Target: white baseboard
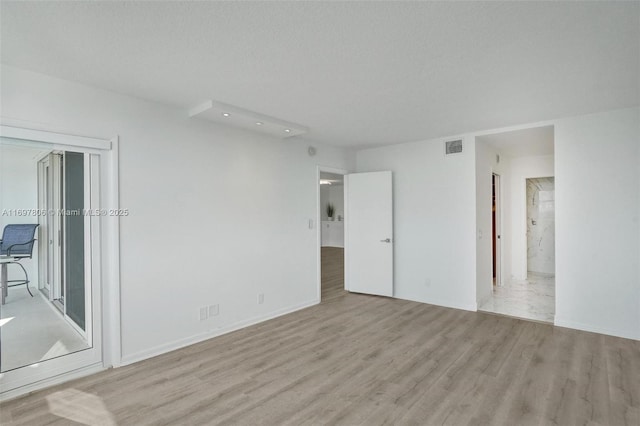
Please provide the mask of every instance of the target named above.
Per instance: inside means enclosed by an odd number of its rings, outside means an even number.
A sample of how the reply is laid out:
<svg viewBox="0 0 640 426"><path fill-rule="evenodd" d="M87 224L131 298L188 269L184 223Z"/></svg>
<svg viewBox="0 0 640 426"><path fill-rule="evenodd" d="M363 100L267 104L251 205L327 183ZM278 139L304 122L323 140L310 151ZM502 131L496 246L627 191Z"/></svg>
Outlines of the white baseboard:
<svg viewBox="0 0 640 426"><path fill-rule="evenodd" d="M491 295L488 296L477 302L476 307L476 311L482 306L488 302L490 299L491 301Z"/></svg>
<svg viewBox="0 0 640 426"><path fill-rule="evenodd" d="M36 391L56 385L61 383L66 382L94 374L106 370L102 363L100 363L85 367L66 373L60 374L56 376L13 389L0 393L0 402L4 402L27 394Z"/></svg>
<svg viewBox="0 0 640 426"><path fill-rule="evenodd" d="M259 323L303 309L319 304L321 301L316 299L311 301L278 310L263 316L256 317L202 333L180 339L145 350L128 355L122 357L119 366L124 366L160 355L216 337Z"/></svg>
<svg viewBox="0 0 640 426"><path fill-rule="evenodd" d="M574 329L591 332L607 335L635 340L640 340L640 330L614 330L590 324L587 324L569 320L556 316L553 324L556 326Z"/></svg>

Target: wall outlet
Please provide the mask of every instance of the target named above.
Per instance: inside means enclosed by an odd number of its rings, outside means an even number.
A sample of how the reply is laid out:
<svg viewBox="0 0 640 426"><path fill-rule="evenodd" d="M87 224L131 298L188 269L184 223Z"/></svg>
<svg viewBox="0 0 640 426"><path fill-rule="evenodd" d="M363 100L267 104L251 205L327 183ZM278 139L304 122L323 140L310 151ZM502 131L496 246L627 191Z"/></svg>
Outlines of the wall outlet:
<svg viewBox="0 0 640 426"><path fill-rule="evenodd" d="M203 321L207 319L209 315L208 312L208 308L206 307L201 307L199 311L199 315L200 321Z"/></svg>
<svg viewBox="0 0 640 426"><path fill-rule="evenodd" d="M261 293L259 294L258 295L258 304L263 304L264 302L264 295L265 294Z"/></svg>
<svg viewBox="0 0 640 426"><path fill-rule="evenodd" d="M208 308L208 316L210 317L217 316L219 313L219 305L217 304L213 305L210 305Z"/></svg>
<svg viewBox="0 0 640 426"><path fill-rule="evenodd" d="M431 286L431 280L432 279L428 278L426 279L425 280L425 287L430 288Z"/></svg>

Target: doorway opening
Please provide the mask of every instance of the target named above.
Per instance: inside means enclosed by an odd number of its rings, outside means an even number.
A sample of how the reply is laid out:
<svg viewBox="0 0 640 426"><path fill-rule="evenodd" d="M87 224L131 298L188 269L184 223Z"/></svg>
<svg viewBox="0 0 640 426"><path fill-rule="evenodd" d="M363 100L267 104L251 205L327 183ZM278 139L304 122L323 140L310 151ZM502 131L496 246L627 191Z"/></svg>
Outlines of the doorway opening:
<svg viewBox="0 0 640 426"><path fill-rule="evenodd" d="M554 306L544 306L545 301L550 302L549 297L555 295L555 177L542 177L540 178L526 178L526 188L527 242L527 281L529 288L535 289L536 294L541 296L541 304L545 311L550 313Z"/></svg>
<svg viewBox="0 0 640 426"><path fill-rule="evenodd" d="M344 178L345 171L332 169L319 168L318 177L318 191L319 195L318 210L319 248L320 254L319 263L320 267L319 296L321 302L327 302L344 294L345 227Z"/></svg>
<svg viewBox="0 0 640 426"><path fill-rule="evenodd" d="M111 299L118 293L117 266L113 259L118 253L118 241L112 237L118 228L118 218L105 213L117 209L117 189L113 173L117 166L117 139L112 141L57 134L36 130L0 126L0 226L35 226L32 255L21 260L23 270L22 283L9 286L18 270L10 270L12 256L7 252L2 258L2 276L0 280L4 295L0 310L0 373L3 383L0 400L8 399L83 374L100 371L109 365L117 365L120 359L114 357L111 347L116 341L112 336L119 336L119 327L108 313L120 306ZM103 288L105 280L112 285Z"/></svg>
<svg viewBox="0 0 640 426"><path fill-rule="evenodd" d="M88 281L84 279L85 259L85 214L88 209L89 200L85 199L90 177L89 163L85 159L85 154L71 151L52 151L44 156L38 163L38 205L39 211L51 213L38 216L41 243L39 247L40 251L39 274L41 278L38 287L43 294L58 310L71 327L75 329L86 341L87 335L86 328L87 318L91 318L91 306L87 303Z"/></svg>
<svg viewBox="0 0 640 426"><path fill-rule="evenodd" d="M555 277L555 177L545 177L541 178L526 178L527 194L527 275L537 275L551 277Z"/></svg>
<svg viewBox="0 0 640 426"><path fill-rule="evenodd" d="M93 219L85 213L95 204L95 194L92 205L91 180L100 180L95 162L92 170L91 153L46 150L26 146L1 144L3 163L11 163L11 172L2 174L2 227L29 224L37 227L32 258L21 261L26 281L6 290L0 309L0 319L4 322L0 332L0 374L91 348L93 335L91 294L92 278L84 273L92 268L92 242L100 237L91 227ZM20 271L3 266L7 273L19 279Z"/></svg>
<svg viewBox="0 0 640 426"><path fill-rule="evenodd" d="M477 247L477 283L476 290L478 310L532 320L553 323L555 315L555 241L554 204L555 200L554 163L554 126L545 126L484 135L476 137L476 175L478 240ZM490 242L482 238L483 231L490 228L492 237Z"/></svg>

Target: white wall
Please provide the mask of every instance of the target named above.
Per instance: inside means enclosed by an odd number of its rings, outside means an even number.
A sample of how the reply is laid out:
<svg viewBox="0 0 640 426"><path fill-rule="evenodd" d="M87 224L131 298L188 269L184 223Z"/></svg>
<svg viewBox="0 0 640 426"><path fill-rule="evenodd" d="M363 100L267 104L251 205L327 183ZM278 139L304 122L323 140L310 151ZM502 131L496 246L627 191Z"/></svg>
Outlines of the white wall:
<svg viewBox="0 0 640 426"><path fill-rule="evenodd" d="M640 169L640 109L634 108L559 120L555 127L556 255L556 324L608 334L640 339L640 274L638 266L640 259L639 219L640 215L639 179Z"/></svg>
<svg viewBox="0 0 640 426"><path fill-rule="evenodd" d="M555 176L554 165L554 155L541 156L518 157L510 159L510 191L511 195L510 210L509 216L511 221L511 252L509 258L504 259L511 267L510 278L517 280L523 280L527 278L527 244L526 179L530 178Z"/></svg>
<svg viewBox="0 0 640 426"><path fill-rule="evenodd" d="M318 156L308 157L307 144L294 140L284 141L188 118L184 111L5 66L0 80L2 117L6 124L105 138L121 135L120 163L121 205L133 213L121 221L122 348L125 361L140 359L240 325L317 301L317 231L308 229L308 219L317 217L317 165L353 170L351 158L344 150L318 145ZM556 324L640 339L640 175L640 110L633 108L547 122L555 126L556 224ZM364 150L357 152L357 171L393 170L394 176L395 297L472 310L476 307L477 271L475 135L465 135L465 153L445 158L441 139ZM220 316L205 322L198 322L198 306L220 303ZM264 305L255 303L258 292L265 293Z"/></svg>
<svg viewBox="0 0 640 426"><path fill-rule="evenodd" d="M37 156L42 150L28 149L4 145L0 145L0 234L6 225L20 223L38 223L38 215L18 216L12 213L11 209L22 209L35 211L38 207L37 178ZM26 259L21 261L29 276L31 288L38 288L38 241L33 250L33 256L31 260ZM18 265L9 265L8 270L9 280L24 279L24 274ZM20 286L8 291L26 291L24 286Z"/></svg>
<svg viewBox="0 0 640 426"><path fill-rule="evenodd" d="M476 310L476 250L475 211L476 207L474 142L472 138L465 138L463 154L444 157L444 140L432 140L357 151L357 170L361 172L389 170L393 172L394 238L394 297L471 310Z"/></svg>
<svg viewBox="0 0 640 426"><path fill-rule="evenodd" d="M527 263L528 278L531 273L549 276L555 276L555 194L553 177L527 179Z"/></svg>
<svg viewBox="0 0 640 426"><path fill-rule="evenodd" d="M321 238L321 245L324 247L344 247L344 185L334 184L332 185L320 185L320 199L322 227ZM327 203L333 204L334 210L333 221L330 220L327 214Z"/></svg>
<svg viewBox="0 0 640 426"><path fill-rule="evenodd" d="M2 66L2 116L5 124L18 123L28 127L109 139L116 135L120 136L120 205L132 213L121 220L121 292L122 354L125 363L166 351L240 326L317 302L317 231L308 229L308 221L317 217L317 165L353 170L353 158L343 150L316 144L317 156L308 157L308 144L300 140L282 140L189 118L185 111L9 67ZM199 322L199 306L219 304L219 316ZM264 293L264 304L257 304L257 293Z"/></svg>
<svg viewBox="0 0 640 426"><path fill-rule="evenodd" d="M511 200L502 200L511 204L511 230L506 230L503 216L503 235L511 233L512 275L526 276L526 201L525 177L555 176L556 194L556 324L635 339L640 339L640 232L638 223L640 215L640 113L637 107L578 117L520 126L520 129L545 125L555 125L555 156L512 158L500 173L510 175L506 180L511 182ZM394 171L395 296L423 302L468 309L475 307L479 276L486 276L487 272L476 267L481 255L476 251L487 245L478 241L476 225L490 230L486 217L476 218L479 196L476 173L474 147L468 143L476 134L465 135L466 150L463 156L444 158L441 139L357 151L357 171L390 170ZM515 128L485 130L476 135L492 134ZM485 163L480 173L486 178L489 170ZM478 158L491 158L487 152L479 152ZM505 262L509 262L507 250Z"/></svg>

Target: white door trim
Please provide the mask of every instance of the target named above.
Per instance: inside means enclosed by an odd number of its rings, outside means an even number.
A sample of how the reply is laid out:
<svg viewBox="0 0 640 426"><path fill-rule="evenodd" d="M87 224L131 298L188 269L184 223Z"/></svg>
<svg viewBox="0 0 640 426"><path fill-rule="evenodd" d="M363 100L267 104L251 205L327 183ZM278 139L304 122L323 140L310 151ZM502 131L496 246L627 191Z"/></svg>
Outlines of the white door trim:
<svg viewBox="0 0 640 426"><path fill-rule="evenodd" d="M50 259L53 255L52 243L50 237L52 233L51 226L51 222L48 215L38 215L39 226L38 231L39 235L38 240L38 275L39 281L37 286L39 290L46 289L50 301L52 297L53 284L51 283L53 275L51 271L53 263ZM48 199L51 195L49 189L49 185L52 175L49 171L51 170L51 158L49 152L45 156L37 161L37 173L38 209L41 211L50 209L52 203Z"/></svg>
<svg viewBox="0 0 640 426"><path fill-rule="evenodd" d="M502 270L503 272L502 264L503 266L502 257L502 188L501 175L493 171L491 175L495 176L495 200L496 207L495 214L496 254L495 253L496 269L496 286L503 286L502 276L503 278Z"/></svg>

